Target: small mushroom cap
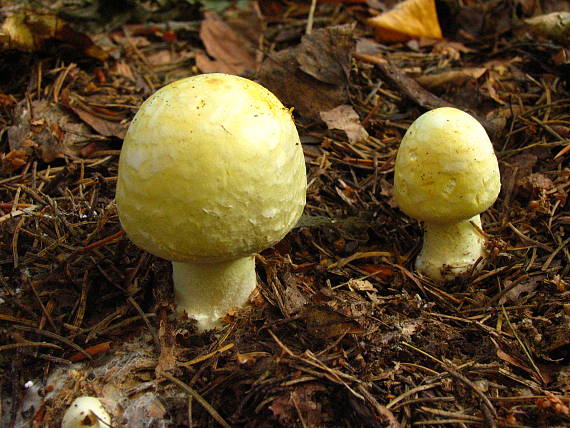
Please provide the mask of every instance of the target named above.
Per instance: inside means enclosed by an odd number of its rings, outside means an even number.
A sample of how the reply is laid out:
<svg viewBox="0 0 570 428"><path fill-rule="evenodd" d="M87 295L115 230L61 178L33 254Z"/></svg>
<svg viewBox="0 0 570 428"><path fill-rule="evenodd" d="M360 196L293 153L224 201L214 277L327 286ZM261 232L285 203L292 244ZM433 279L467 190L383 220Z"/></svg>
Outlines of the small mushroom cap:
<svg viewBox="0 0 570 428"><path fill-rule="evenodd" d="M61 428L98 428L111 426L111 418L97 397L83 396L75 399L66 411L62 421Z"/></svg>
<svg viewBox="0 0 570 428"><path fill-rule="evenodd" d="M305 205L306 175L303 151L291 113L270 91L255 82L237 76L214 73L185 78L163 87L144 102L129 127L120 156L116 199L120 220L130 239L140 247L160 257L176 262L209 262L229 260L258 252L278 242L297 222Z"/></svg>
<svg viewBox="0 0 570 428"><path fill-rule="evenodd" d="M500 189L500 177L498 164L491 141L481 124L469 114L454 108L444 107L427 112L414 121L407 131L401 143L396 160L394 194L401 210L411 217L431 223L447 223L461 221L477 215L491 206L498 196Z"/></svg>

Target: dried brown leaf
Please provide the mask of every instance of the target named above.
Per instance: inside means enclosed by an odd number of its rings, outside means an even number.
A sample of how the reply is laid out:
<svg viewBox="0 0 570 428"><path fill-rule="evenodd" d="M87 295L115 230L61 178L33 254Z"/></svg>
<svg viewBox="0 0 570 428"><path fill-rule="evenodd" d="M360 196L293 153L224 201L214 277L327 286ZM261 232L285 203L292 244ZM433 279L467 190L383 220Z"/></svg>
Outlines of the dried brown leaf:
<svg viewBox="0 0 570 428"><path fill-rule="evenodd" d="M470 53L475 52L475 50L466 46L460 42L444 40L440 40L433 46L432 53L443 56L448 57L455 60L459 60L461 56L461 53Z"/></svg>
<svg viewBox="0 0 570 428"><path fill-rule="evenodd" d="M120 120L123 118L118 115L117 120L110 120L97 115L90 111L86 105L78 100L73 94L65 94L63 99L67 107L73 111L81 120L103 136L112 137L116 137L122 139L125 137L127 129L125 125Z"/></svg>
<svg viewBox="0 0 570 428"><path fill-rule="evenodd" d="M535 377L536 373L530 368L520 359L514 356L509 354L503 350L495 340L491 338L491 340L495 345L496 349L497 357L511 365L516 367Z"/></svg>
<svg viewBox="0 0 570 428"><path fill-rule="evenodd" d="M545 330L544 335L548 337L547 343L544 348L544 350L550 353L551 352L559 350L570 345L570 316L561 316L555 323Z"/></svg>
<svg viewBox="0 0 570 428"><path fill-rule="evenodd" d="M460 86L464 84L469 80L476 80L483 76L486 73L487 69L482 67L474 67L470 68L465 68L457 70L446 71L434 74L424 75L418 77L414 79L424 87L429 89L433 89L448 85Z"/></svg>
<svg viewBox="0 0 570 428"><path fill-rule="evenodd" d="M352 106L344 104L331 110L320 112L320 117L326 124L329 129L336 129L344 131L351 143L361 141L367 138L368 134L364 127L360 124L360 118Z"/></svg>
<svg viewBox="0 0 570 428"><path fill-rule="evenodd" d="M307 302L307 300L304 295L300 292L296 286L292 286L288 284L289 286L285 288L284 293L284 306L289 316L298 312L302 309Z"/></svg>
<svg viewBox="0 0 570 428"><path fill-rule="evenodd" d="M323 415L322 406L314 397L315 393L326 390L323 386L310 384L306 384L296 388L292 391L278 397L274 400L269 408L275 416L283 422L288 423L298 420L300 415L303 419L304 423L308 426L322 426L323 422Z"/></svg>
<svg viewBox="0 0 570 428"><path fill-rule="evenodd" d="M532 279L520 283L510 290L503 295L499 300L500 304L510 303L510 302L514 303L518 301L520 296L524 293L528 293L534 291L538 285L538 281L536 279ZM506 282L505 286L509 287L509 282Z"/></svg>
<svg viewBox="0 0 570 428"><path fill-rule="evenodd" d="M207 73L212 72L220 72L230 74L241 74L248 70L256 70L256 61L244 47L243 42L235 31L214 12L209 11L205 13L205 18L202 22L200 29L200 36L206 48L207 53L212 59L205 55L200 53L195 54L198 68L203 72Z"/></svg>
<svg viewBox="0 0 570 428"><path fill-rule="evenodd" d="M347 316L335 311L326 305L312 305L305 308L300 317L305 321L307 328L313 336L317 337L323 340L338 337L344 334L362 334L366 332L357 322Z"/></svg>
<svg viewBox="0 0 570 428"><path fill-rule="evenodd" d="M317 30L303 37L301 44L271 55L262 63L258 75L258 81L273 92L288 106L292 106L303 118L311 120L319 119L320 112L330 110L349 101L347 79L350 67L350 57L355 44L353 36L354 25L342 25Z"/></svg>
<svg viewBox="0 0 570 428"><path fill-rule="evenodd" d="M170 50L166 49L162 49L157 51L150 54L145 57L148 63L154 66L158 66L172 63L175 59L173 58L174 54Z"/></svg>
<svg viewBox="0 0 570 428"><path fill-rule="evenodd" d="M163 308L159 308L159 323L158 336L160 344L160 352L155 370L158 377L159 377L164 373L168 373L174 371L176 367L176 341L174 335L174 328L172 324L168 319L166 310Z"/></svg>
<svg viewBox="0 0 570 428"><path fill-rule="evenodd" d="M67 154L72 156L78 151L74 144L82 140L81 136L89 133L86 127L76 120L73 116L56 105L50 103L46 100L34 100L29 105L25 99L16 106L15 124L8 128L8 139L11 150L23 150L30 154L36 150L43 161L50 162Z"/></svg>

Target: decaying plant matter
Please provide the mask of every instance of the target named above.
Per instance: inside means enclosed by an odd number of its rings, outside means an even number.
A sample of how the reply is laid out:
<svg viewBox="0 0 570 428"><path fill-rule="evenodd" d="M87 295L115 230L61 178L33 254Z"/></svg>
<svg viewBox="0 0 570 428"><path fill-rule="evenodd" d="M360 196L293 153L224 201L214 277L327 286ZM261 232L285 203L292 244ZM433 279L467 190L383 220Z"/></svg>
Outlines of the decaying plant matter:
<svg viewBox="0 0 570 428"><path fill-rule="evenodd" d="M381 41L366 21L382 12L370 2L326 2L270 0L214 14L186 5L173 21L138 22L134 8L159 8L158 2L130 1L124 12L103 21L68 10L59 15L94 44L79 45L66 34L43 38L38 50L6 48L4 32L0 52L0 426L59 426L68 406L79 396L98 397L115 426L382 427L441 426L540 427L567 426L570 420L570 335L569 168L570 105L568 48L513 24L557 6L554 0L535 12L530 2L470 2L466 8L449 1L437 9L443 40ZM115 201L118 161L125 131L141 103L159 88L178 79L224 67L264 83L288 107L292 107L304 152L308 176L307 207L296 228L275 246L256 255L257 292L248 307L229 311L218 330L198 334L194 323L175 314L170 263L149 254L132 244L120 227ZM422 244L422 225L399 211L393 194L394 166L398 147L409 125L428 109L454 105L476 117L491 137L501 170L501 192L495 204L482 214L488 254L485 265L445 285L415 273L413 264ZM329 113L324 124L320 112L350 112L351 122ZM26 16L58 12L41 9L36 1ZM22 5L0 9L2 22ZM93 1L93 11L114 2Z"/></svg>

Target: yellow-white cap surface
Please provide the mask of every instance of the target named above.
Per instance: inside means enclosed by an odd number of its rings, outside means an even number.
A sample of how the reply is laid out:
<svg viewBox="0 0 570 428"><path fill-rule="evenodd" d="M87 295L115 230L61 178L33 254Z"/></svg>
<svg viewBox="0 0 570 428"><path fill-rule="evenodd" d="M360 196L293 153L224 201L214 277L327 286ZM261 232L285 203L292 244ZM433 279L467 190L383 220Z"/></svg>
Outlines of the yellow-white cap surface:
<svg viewBox="0 0 570 428"><path fill-rule="evenodd" d="M444 223L461 221L477 215L493 204L500 192L500 177L498 165L491 141L481 124L470 115L458 109L446 107L429 111L418 118L408 129L401 143L397 156L395 170L395 196L401 210L411 217L431 223Z"/></svg>
<svg viewBox="0 0 570 428"><path fill-rule="evenodd" d="M303 152L291 113L269 90L254 82L240 77L222 74L206 74L179 80L160 89L144 103L136 115L127 133L120 157L116 199L121 223L132 242L154 254L176 262L208 262L234 259L260 251L278 242L297 223L305 204L306 176Z"/></svg>

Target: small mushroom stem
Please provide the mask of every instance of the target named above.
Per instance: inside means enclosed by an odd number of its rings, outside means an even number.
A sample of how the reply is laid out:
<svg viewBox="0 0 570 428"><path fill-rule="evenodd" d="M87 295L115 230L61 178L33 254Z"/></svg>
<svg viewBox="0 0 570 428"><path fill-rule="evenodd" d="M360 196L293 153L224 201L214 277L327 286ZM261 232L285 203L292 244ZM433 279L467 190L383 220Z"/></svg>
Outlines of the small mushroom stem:
<svg viewBox="0 0 570 428"><path fill-rule="evenodd" d="M202 331L219 326L219 318L224 317L231 308L244 306L256 286L255 262L253 255L233 260L214 263L194 263L172 262L175 297L175 302L179 311L184 311L198 322L198 329Z"/></svg>
<svg viewBox="0 0 570 428"><path fill-rule="evenodd" d="M437 280L450 279L468 271L480 257L485 255L485 238L475 226L481 228L481 216L477 215L466 220L450 224L444 224L424 223L424 241L422 249L416 260L416 269L430 277Z"/></svg>

